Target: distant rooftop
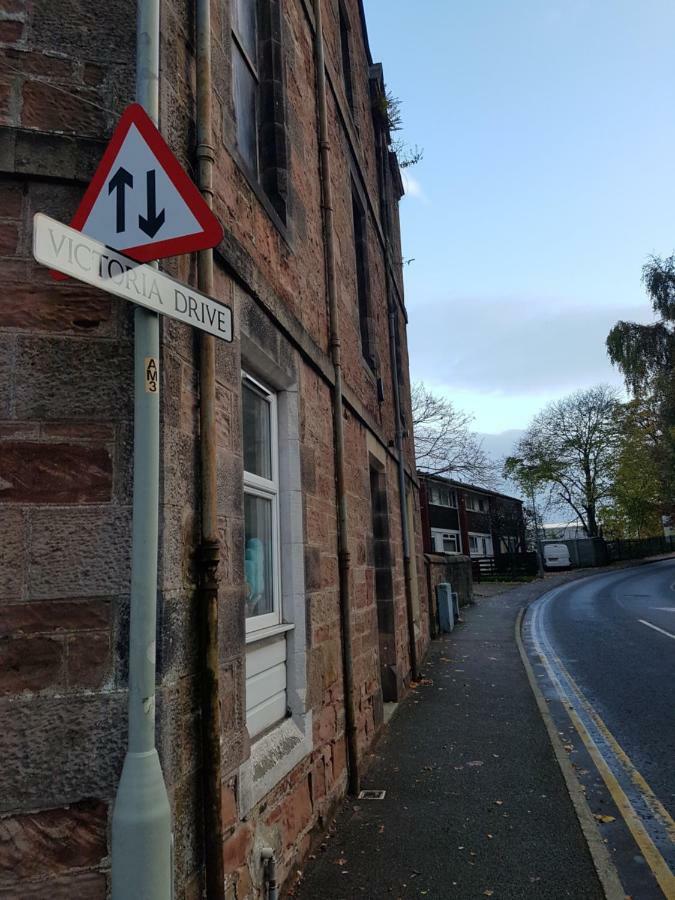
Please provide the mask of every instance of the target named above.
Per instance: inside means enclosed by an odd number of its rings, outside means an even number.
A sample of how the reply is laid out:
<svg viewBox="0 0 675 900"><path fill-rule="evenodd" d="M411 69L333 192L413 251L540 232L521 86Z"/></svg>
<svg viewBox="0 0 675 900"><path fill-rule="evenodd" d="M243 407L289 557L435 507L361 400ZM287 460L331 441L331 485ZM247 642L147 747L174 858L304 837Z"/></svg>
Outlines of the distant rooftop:
<svg viewBox="0 0 675 900"><path fill-rule="evenodd" d="M434 475L418 470L418 475L421 479L435 481L450 486L459 488L488 496L499 498L523 504L522 499L518 498L495 491L488 488L466 483L440 475Z"/></svg>

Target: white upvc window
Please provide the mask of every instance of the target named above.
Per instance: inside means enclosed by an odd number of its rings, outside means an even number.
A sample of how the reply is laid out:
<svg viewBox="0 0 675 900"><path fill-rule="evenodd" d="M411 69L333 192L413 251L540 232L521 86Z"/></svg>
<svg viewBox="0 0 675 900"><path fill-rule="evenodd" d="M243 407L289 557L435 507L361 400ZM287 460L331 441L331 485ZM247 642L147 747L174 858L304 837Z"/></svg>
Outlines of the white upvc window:
<svg viewBox="0 0 675 900"><path fill-rule="evenodd" d="M455 492L447 487L439 485L429 485L429 504L447 507L456 507L456 499Z"/></svg>
<svg viewBox="0 0 675 900"><path fill-rule="evenodd" d="M248 374L242 374L242 403L244 474L245 577L246 585L246 634L279 625L282 620L280 574L279 469L277 442L277 414L276 395Z"/></svg>
<svg viewBox="0 0 675 900"><path fill-rule="evenodd" d="M471 556L482 557L493 557L493 546L491 536L486 534L475 534L469 533L469 551Z"/></svg>
<svg viewBox="0 0 675 900"><path fill-rule="evenodd" d="M460 535L458 531L445 531L441 529L431 528L434 551L440 553L455 554L461 552L461 546Z"/></svg>
<svg viewBox="0 0 675 900"><path fill-rule="evenodd" d="M472 494L466 494L466 509L477 512L489 512L489 502L487 498Z"/></svg>

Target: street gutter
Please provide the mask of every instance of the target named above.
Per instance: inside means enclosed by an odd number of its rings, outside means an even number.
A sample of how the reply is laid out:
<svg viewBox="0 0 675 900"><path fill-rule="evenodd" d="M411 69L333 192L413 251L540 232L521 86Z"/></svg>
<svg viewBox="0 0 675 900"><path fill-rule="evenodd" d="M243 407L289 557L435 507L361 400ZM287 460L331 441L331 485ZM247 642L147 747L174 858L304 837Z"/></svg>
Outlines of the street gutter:
<svg viewBox="0 0 675 900"><path fill-rule="evenodd" d="M617 869L612 860L607 846L602 838L580 782L577 777L569 757L565 750L557 728L537 681L523 644L521 633L523 618L528 607L522 607L518 614L515 627L515 638L522 663L552 745L553 750L591 855L599 879L607 900L623 900L626 896Z"/></svg>

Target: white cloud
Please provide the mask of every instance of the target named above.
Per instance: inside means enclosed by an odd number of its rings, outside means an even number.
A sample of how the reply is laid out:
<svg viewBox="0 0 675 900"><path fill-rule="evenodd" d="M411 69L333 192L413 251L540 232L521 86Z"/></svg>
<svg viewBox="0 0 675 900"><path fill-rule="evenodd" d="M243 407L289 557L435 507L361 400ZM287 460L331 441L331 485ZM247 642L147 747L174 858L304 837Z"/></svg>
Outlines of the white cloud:
<svg viewBox="0 0 675 900"><path fill-rule="evenodd" d="M416 378L470 393L479 393L497 399L530 397L533 403L540 397L558 396L599 382L622 383L621 375L609 362L605 345L606 336L617 320L651 321L648 304L628 308L586 305L562 306L560 302L529 298L469 298L449 297L444 301L437 299L410 308L409 342L412 372ZM493 425L480 430L502 430ZM514 422L502 427L521 427Z"/></svg>
<svg viewBox="0 0 675 900"><path fill-rule="evenodd" d="M428 205L429 201L422 187L421 183L404 169L401 173L403 185L405 191L405 195L419 200Z"/></svg>

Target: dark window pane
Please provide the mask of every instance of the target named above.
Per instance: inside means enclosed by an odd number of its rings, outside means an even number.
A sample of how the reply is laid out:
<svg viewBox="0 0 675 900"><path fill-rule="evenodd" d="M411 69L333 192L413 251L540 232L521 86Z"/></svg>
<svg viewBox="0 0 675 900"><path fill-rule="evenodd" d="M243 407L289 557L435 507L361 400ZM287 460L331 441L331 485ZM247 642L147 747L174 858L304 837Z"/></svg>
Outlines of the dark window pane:
<svg viewBox="0 0 675 900"><path fill-rule="evenodd" d="M254 174L258 173L257 120L257 83L249 67L237 46L233 43L234 91L236 122L237 145L240 153Z"/></svg>
<svg viewBox="0 0 675 900"><path fill-rule="evenodd" d="M246 52L253 63L257 66L257 19L256 0L236 0L236 26L237 34Z"/></svg>
<svg viewBox="0 0 675 900"><path fill-rule="evenodd" d="M242 402L243 423L244 467L245 471L259 476L266 479L272 480L270 407L268 402L253 388L244 383Z"/></svg>
<svg viewBox="0 0 675 900"><path fill-rule="evenodd" d="M365 222L365 214L354 192L352 198L355 256L360 329L362 353L371 368L375 368L371 335L370 311Z"/></svg>
<svg viewBox="0 0 675 900"><path fill-rule="evenodd" d="M272 516L272 499L248 494L244 494L245 531L245 565L246 595L246 618L274 612L274 594Z"/></svg>
<svg viewBox="0 0 675 900"><path fill-rule="evenodd" d="M349 33L349 26L343 6L341 4L339 10L342 66L343 77L346 95L349 105L352 111L354 107L351 65L351 55L349 42L350 38Z"/></svg>

